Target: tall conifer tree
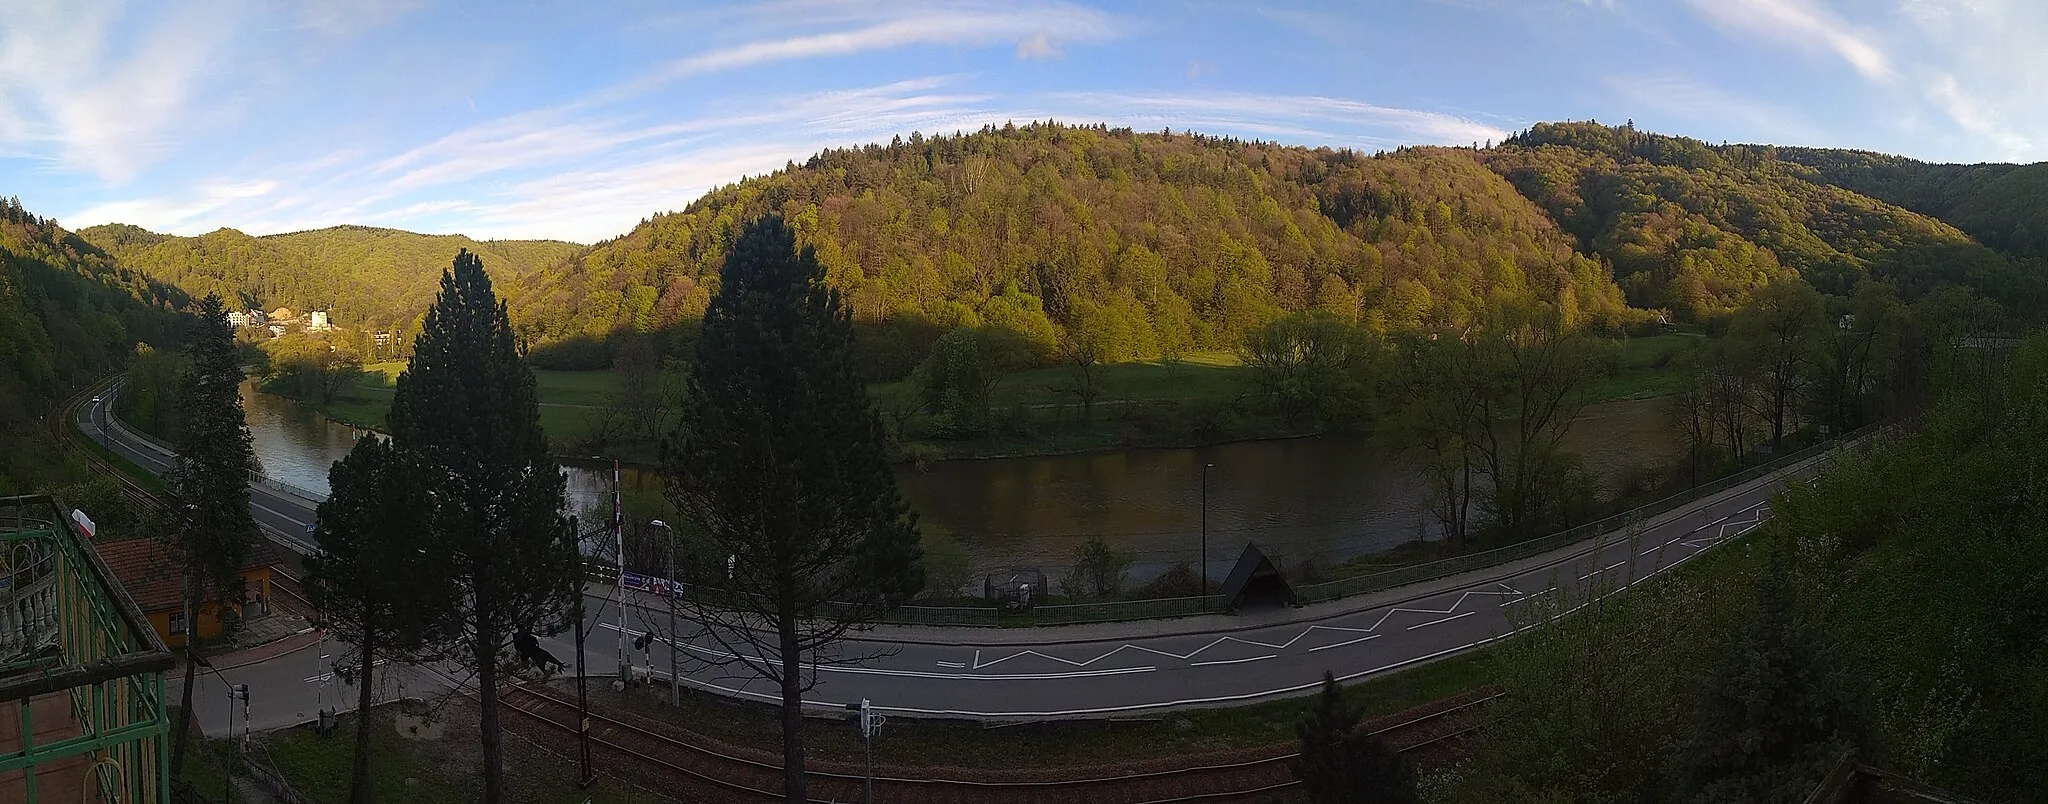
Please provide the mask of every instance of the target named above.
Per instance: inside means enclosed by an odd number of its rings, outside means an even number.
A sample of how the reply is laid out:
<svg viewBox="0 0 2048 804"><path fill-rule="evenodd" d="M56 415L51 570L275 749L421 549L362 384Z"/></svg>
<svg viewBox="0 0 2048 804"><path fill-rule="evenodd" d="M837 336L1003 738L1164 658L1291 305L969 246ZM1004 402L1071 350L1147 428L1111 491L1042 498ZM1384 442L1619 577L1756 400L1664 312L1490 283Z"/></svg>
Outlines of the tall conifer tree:
<svg viewBox="0 0 2048 804"><path fill-rule="evenodd" d="M168 515L169 547L183 574L187 665L181 701L181 717L173 754L173 773L181 771L192 713L200 618L210 603L241 600L240 566L248 560L259 534L251 513L248 482L254 461L238 388L243 377L221 299L211 294L199 303L199 319L186 346L188 365L181 379L179 404L181 444L178 462L165 478L175 508Z"/></svg>
<svg viewBox="0 0 2048 804"><path fill-rule="evenodd" d="M798 251L792 233L780 218L769 216L748 225L734 245L704 320L682 406L682 424L665 449L669 497L702 535L714 563L679 597L690 618L735 654L765 657L743 665L781 687L786 795L791 803L805 800L801 694L815 683L817 665L847 660L831 648L841 637L921 590L924 581L915 522L884 458L885 434L857 369L850 313L808 246Z"/></svg>
<svg viewBox="0 0 2048 804"><path fill-rule="evenodd" d="M434 497L436 511L424 533L450 561L460 595L452 614L452 630L457 636L449 657L474 671L479 686L485 803L504 801L497 685L515 635L524 628L539 634L561 631L578 586L576 543L564 513L565 476L550 456L539 424L534 377L519 355L505 306L497 300L480 258L464 250L444 274L435 304L427 313L409 365L398 381L388 420L398 450L420 465L424 484Z"/></svg>
<svg viewBox="0 0 2048 804"><path fill-rule="evenodd" d="M419 465L382 438L366 437L330 469L331 496L318 507L315 534L319 552L306 561L311 597L334 634L345 647L337 664L355 676L359 696L351 786L351 802L369 804L373 796L369 772L370 715L374 700L374 665L379 661L416 659L436 642L437 629L447 626L445 614L454 607L454 588L441 542L419 540L418 531L431 519L432 501Z"/></svg>

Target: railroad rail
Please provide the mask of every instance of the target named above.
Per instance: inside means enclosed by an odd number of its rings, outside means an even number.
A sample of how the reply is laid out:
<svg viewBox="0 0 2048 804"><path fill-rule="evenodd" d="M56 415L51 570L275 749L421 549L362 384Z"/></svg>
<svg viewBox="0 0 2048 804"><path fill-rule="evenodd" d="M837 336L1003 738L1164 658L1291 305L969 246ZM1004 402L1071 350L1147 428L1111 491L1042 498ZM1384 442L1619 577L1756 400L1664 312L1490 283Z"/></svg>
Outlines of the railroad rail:
<svg viewBox="0 0 2048 804"><path fill-rule="evenodd" d="M875 801L908 804L1083 802L1090 804L1179 804L1183 802L1264 801L1274 793L1295 786L1290 763L1298 754L1291 753L1243 761L1123 774L1043 781L994 781L878 775L874 779ZM592 746L636 763L644 774L640 784L761 799L779 799L783 772L779 763L743 757L677 739L647 726L594 712L590 716ZM1453 741L1483 727L1483 705L1499 696L1495 693L1414 716L1372 731L1419 761L1433 758ZM501 703L519 715L548 727L558 739L573 740L577 715L575 703L545 687L517 686L501 690ZM814 802L860 801L864 775L819 768L806 770L808 792Z"/></svg>

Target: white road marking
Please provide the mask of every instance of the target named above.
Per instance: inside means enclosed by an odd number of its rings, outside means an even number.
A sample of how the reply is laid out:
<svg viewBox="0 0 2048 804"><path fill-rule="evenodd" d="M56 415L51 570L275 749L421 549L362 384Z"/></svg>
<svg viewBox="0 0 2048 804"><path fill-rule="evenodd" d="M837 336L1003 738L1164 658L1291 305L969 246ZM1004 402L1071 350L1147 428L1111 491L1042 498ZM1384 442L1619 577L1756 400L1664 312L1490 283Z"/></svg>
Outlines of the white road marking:
<svg viewBox="0 0 2048 804"><path fill-rule="evenodd" d="M1216 660L1197 662L1191 663L1191 666L1201 666L1224 665L1235 664L1268 659L1276 658L1277 654L1245 658L1225 660Z"/></svg>
<svg viewBox="0 0 2048 804"><path fill-rule="evenodd" d="M967 663L961 662L936 661L937 666L952 668L964 668L968 666Z"/></svg>
<svg viewBox="0 0 2048 804"><path fill-rule="evenodd" d="M1423 627L1459 619L1465 617L1478 613L1475 611L1462 613L1436 620L1416 624L1408 626L1406 630L1414 630Z"/></svg>
<svg viewBox="0 0 2048 804"><path fill-rule="evenodd" d="M1378 638L1382 635L1376 634L1372 634L1366 636L1353 639L1338 643L1310 648L1309 652L1315 652L1342 647Z"/></svg>

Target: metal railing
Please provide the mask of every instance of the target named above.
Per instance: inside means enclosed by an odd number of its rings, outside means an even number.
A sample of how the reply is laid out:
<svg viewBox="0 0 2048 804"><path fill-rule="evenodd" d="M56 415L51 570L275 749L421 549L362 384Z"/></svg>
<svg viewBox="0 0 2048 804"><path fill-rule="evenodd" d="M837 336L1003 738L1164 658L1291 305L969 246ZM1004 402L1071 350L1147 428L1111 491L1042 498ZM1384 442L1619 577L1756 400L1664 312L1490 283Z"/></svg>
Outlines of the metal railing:
<svg viewBox="0 0 2048 804"><path fill-rule="evenodd" d="M1878 425L1871 425L1635 508L1550 535L1476 553L1295 587L1299 603L1317 603L1426 582L1529 558L1624 529L1693 502L1730 490L1813 458L1874 431ZM1001 613L994 604L970 606L901 606L884 615L882 623L905 625L966 626L1020 626L1095 623L1179 617L1223 610L1221 596L1112 601L1038 606L1018 614Z"/></svg>
<svg viewBox="0 0 2048 804"><path fill-rule="evenodd" d="M1832 440L1822 442L1639 507L1546 536L1476 553L1298 587L1296 592L1302 603L1323 602L1433 580L1513 562L1556 550L1600 535L1617 532L1690 503L1748 483L1807 460L1874 430L1875 424Z"/></svg>

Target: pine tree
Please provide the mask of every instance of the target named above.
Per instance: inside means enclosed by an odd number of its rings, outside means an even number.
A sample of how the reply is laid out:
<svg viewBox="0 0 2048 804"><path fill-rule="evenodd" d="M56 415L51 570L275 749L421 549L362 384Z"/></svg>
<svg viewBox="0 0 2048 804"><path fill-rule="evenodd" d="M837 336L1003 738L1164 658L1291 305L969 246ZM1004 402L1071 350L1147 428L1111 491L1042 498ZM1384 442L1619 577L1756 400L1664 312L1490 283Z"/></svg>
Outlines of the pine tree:
<svg viewBox="0 0 2048 804"><path fill-rule="evenodd" d="M1787 545L1774 543L1770 568L1760 581L1752 616L1735 642L1709 671L1694 716L1694 733L1674 755L1681 800L1697 802L1790 802L1803 800L1831 765L1855 743L1847 696L1824 670L1813 636L1797 609L1785 567Z"/></svg>
<svg viewBox="0 0 2048 804"><path fill-rule="evenodd" d="M569 625L565 617L577 593L578 551L564 511L565 477L550 456L539 425L534 376L519 356L505 306L496 299L480 258L464 250L444 274L436 301L425 317L409 366L398 380L388 420L397 449L422 467L424 485L435 499L434 515L423 533L448 560L462 599L450 613L450 630L457 635L448 656L474 672L479 690L485 803L494 804L504 799L497 684L516 633L555 634Z"/></svg>
<svg viewBox="0 0 2048 804"><path fill-rule="evenodd" d="M351 667L359 694L354 761L351 776L351 802L367 804L374 798L369 773L370 714L373 704L373 669L377 661L417 659L434 643L437 631L456 600L450 569L438 542L418 540L415 532L431 519L432 504L421 469L390 442L367 436L330 469L331 496L319 505L314 536L320 552L306 561L311 599L344 648L336 667Z"/></svg>
<svg viewBox="0 0 2048 804"><path fill-rule="evenodd" d="M1292 769L1313 804L1412 804L1418 800L1413 771L1404 758L1382 739L1361 730L1362 707L1346 701L1332 674L1327 672L1315 710L1296 726L1303 747Z"/></svg>
<svg viewBox="0 0 2048 804"><path fill-rule="evenodd" d="M166 475L166 487L177 508L168 515L169 547L184 577L185 647L188 659L172 765L174 775L181 770L189 731L199 649L199 618L207 605L243 599L239 571L253 551L259 535L250 509L249 474L254 467L251 442L239 396L242 373L221 299L211 294L199 303L199 318L186 347L188 364L180 382L179 426L182 442L177 465Z"/></svg>
<svg viewBox="0 0 2048 804"><path fill-rule="evenodd" d="M872 621L923 587L918 533L884 457L885 433L857 370L850 313L809 248L797 251L791 231L772 215L747 226L728 255L719 292L705 315L684 400L682 424L664 449L669 496L689 523L702 532L707 554L721 559L679 598L689 617L735 653L766 657L743 665L781 687L786 794L791 802L805 801L801 695L815 683L816 664L835 661L827 649L850 629Z"/></svg>

